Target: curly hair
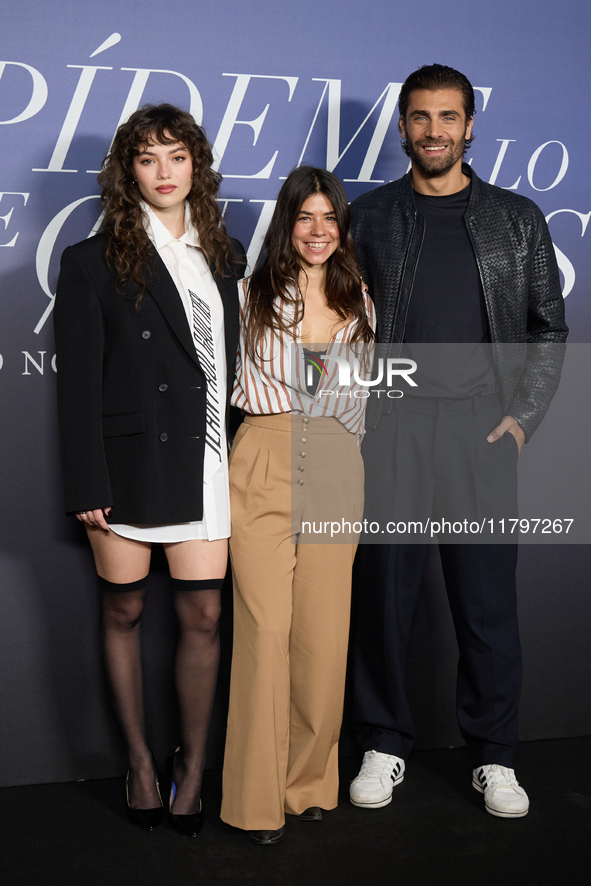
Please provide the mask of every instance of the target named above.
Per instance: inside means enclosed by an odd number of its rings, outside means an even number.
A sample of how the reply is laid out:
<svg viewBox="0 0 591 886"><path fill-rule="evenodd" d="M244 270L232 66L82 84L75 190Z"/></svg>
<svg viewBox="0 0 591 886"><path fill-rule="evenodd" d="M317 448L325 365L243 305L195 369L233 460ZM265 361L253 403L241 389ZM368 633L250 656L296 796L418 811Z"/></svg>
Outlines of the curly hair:
<svg viewBox="0 0 591 886"><path fill-rule="evenodd" d="M423 65L407 77L401 88L398 101L400 120L405 121L411 92L415 90L430 90L455 89L461 93L467 122L476 114L474 89L465 75L451 67L435 63L431 65ZM464 155L476 137L474 135L465 140ZM404 137L400 142L404 152L410 157L410 151ZM399 121L398 128L401 131Z"/></svg>
<svg viewBox="0 0 591 886"><path fill-rule="evenodd" d="M98 178L101 189L101 199L105 212L101 228L107 237L107 261L116 273L118 286L128 281L134 282L140 289L137 305L141 303L147 281L145 277L150 247L150 242L143 225L141 202L142 198L134 177L133 160L149 143L182 144L190 153L193 169L191 190L187 198L191 220L198 233L200 245L208 261L212 262L220 274L232 261L231 244L222 221L216 199L222 179L221 175L212 169L213 159L212 151L204 130L198 125L190 114L170 104L164 103L157 105L147 105L133 113L127 121L119 126L109 152L104 160Z"/></svg>
<svg viewBox="0 0 591 886"><path fill-rule="evenodd" d="M295 336L296 329L304 314L304 305L299 286L300 275L303 271L300 258L291 241L292 232L302 205L309 195L323 193L332 204L337 222L340 238L339 245L327 261L326 294L328 305L343 321L352 316L357 322L352 342L368 342L373 340L373 332L368 322L363 298L360 273L356 264L353 240L350 229L350 209L343 186L335 175L322 168L302 166L291 171L279 193L275 209L264 242L266 254L261 264L255 270L249 282L244 325L247 355L254 361L262 358L262 349L266 333L283 331ZM293 322L285 320L283 309L286 304L294 305Z"/></svg>

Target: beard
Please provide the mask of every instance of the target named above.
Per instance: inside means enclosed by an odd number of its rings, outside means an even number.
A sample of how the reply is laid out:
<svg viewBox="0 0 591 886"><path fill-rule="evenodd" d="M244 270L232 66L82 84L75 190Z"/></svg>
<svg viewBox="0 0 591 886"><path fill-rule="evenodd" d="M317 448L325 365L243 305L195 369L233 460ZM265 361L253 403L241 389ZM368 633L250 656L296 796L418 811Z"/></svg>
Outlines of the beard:
<svg viewBox="0 0 591 886"><path fill-rule="evenodd" d="M464 140L460 143L452 141L444 143L448 149L443 155L439 156L430 157L421 151L421 143L418 142L412 143L408 139L407 144L407 148L411 161L415 165L426 175L430 177L439 177L444 175L463 157L464 149ZM427 143L427 145L435 147L434 143Z"/></svg>

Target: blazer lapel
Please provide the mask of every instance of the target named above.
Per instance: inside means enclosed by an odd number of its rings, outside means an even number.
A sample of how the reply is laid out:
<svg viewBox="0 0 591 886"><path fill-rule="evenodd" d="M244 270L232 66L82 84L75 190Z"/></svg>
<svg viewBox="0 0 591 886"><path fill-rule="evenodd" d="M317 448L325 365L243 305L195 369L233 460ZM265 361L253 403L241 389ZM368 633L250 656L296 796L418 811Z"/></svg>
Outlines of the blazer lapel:
<svg viewBox="0 0 591 886"><path fill-rule="evenodd" d="M173 332L193 362L201 368L184 308L176 286L157 251L151 246L151 276L147 288L158 305ZM239 321L237 279L235 275L223 276L217 272L214 265L209 265L222 300L224 311L224 326L228 384L231 390L234 374L236 357L238 346Z"/></svg>
<svg viewBox="0 0 591 886"><path fill-rule="evenodd" d="M214 265L210 263L210 269L222 300L224 311L224 327L228 385L231 391L233 382L238 344L239 325L238 296L238 282L235 276L223 276L217 272Z"/></svg>
<svg viewBox="0 0 591 886"><path fill-rule="evenodd" d="M151 277L147 288L158 305L173 332L193 362L201 368L184 307L175 284L162 260L155 249L151 246Z"/></svg>

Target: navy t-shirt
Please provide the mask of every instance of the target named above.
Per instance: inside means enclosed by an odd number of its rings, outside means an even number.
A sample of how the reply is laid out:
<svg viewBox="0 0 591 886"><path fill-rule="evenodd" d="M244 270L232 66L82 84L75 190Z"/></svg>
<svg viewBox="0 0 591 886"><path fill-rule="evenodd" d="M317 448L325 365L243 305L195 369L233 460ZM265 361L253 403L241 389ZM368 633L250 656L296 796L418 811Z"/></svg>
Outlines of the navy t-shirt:
<svg viewBox="0 0 591 886"><path fill-rule="evenodd" d="M411 391L414 396L466 397L495 393L496 384L487 346L490 340L482 286L474 253L464 221L464 215L469 203L471 184L464 189L451 195L433 196L413 192L417 211L425 220L425 231L415 275L405 326L404 342L431 346L414 349L419 371L413 376L420 386ZM458 344L458 348L451 347L452 342ZM436 344L446 345L437 349Z"/></svg>

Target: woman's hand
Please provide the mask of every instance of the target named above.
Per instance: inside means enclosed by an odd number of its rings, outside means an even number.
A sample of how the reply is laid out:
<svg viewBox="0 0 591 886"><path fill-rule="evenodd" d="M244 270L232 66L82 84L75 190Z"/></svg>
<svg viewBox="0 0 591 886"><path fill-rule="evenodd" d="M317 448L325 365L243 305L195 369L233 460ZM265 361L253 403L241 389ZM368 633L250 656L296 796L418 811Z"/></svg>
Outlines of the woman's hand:
<svg viewBox="0 0 591 886"><path fill-rule="evenodd" d="M105 515L110 517L111 513L111 507L106 508L102 508L85 511L80 511L76 513L77 519L89 527L96 528L100 528L106 531L110 531L105 519Z"/></svg>

